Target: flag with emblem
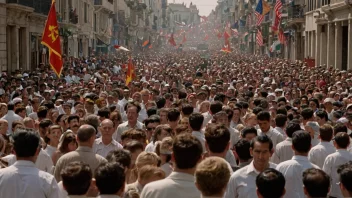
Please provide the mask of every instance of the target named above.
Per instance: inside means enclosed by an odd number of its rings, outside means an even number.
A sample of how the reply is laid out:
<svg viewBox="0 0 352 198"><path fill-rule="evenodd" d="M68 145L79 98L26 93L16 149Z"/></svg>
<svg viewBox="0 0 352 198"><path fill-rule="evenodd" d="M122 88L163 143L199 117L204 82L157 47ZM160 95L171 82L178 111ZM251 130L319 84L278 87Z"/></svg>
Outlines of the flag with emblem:
<svg viewBox="0 0 352 198"><path fill-rule="evenodd" d="M132 80L134 75L134 66L132 61L132 57L130 55L129 57L127 69L126 77L126 81L125 83L127 87Z"/></svg>
<svg viewBox="0 0 352 198"><path fill-rule="evenodd" d="M49 50L49 63L51 67L54 71L58 77L60 77L63 67L63 62L62 58L60 42L59 29L56 14L55 4L55 0L53 0L51 6L47 19L43 33L41 43L46 46Z"/></svg>

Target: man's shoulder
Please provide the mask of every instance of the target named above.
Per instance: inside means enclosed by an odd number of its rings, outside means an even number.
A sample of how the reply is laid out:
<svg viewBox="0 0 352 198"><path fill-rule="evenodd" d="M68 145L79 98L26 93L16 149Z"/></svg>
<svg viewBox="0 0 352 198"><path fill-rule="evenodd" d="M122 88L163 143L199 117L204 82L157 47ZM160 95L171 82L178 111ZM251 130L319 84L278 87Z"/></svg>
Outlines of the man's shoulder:
<svg viewBox="0 0 352 198"><path fill-rule="evenodd" d="M292 160L289 160L282 162L276 166L276 169L283 169L287 168L292 167L296 164L298 164L298 162L294 160L290 159Z"/></svg>

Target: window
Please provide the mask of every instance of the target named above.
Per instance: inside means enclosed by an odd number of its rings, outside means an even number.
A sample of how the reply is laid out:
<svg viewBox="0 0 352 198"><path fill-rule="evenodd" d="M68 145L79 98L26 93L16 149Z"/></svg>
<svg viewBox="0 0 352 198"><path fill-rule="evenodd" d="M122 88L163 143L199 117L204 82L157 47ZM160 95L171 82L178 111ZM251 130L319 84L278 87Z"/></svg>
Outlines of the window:
<svg viewBox="0 0 352 198"><path fill-rule="evenodd" d="M84 23L88 23L88 5L85 1L84 6Z"/></svg>
<svg viewBox="0 0 352 198"><path fill-rule="evenodd" d="M94 31L97 32L97 24L96 23L97 19L97 15L94 13L93 23Z"/></svg>
<svg viewBox="0 0 352 198"><path fill-rule="evenodd" d="M322 0L322 6L329 5L330 4L330 0Z"/></svg>

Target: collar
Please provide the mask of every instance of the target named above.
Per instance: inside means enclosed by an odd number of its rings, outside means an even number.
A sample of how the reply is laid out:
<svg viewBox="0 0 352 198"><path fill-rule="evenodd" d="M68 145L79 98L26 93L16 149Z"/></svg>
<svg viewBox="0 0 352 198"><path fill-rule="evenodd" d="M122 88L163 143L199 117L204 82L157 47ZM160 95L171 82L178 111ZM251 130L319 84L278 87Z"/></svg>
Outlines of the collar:
<svg viewBox="0 0 352 198"><path fill-rule="evenodd" d="M247 172L245 173L250 174L252 172L254 172L257 176L260 172L256 170L253 164L254 159L253 161L252 159L251 163L247 166ZM273 164L269 162L269 168L275 168L275 164Z"/></svg>
<svg viewBox="0 0 352 198"><path fill-rule="evenodd" d="M273 129L271 125L269 129L267 132L265 132L261 130L261 134L262 133L268 136L271 134Z"/></svg>
<svg viewBox="0 0 352 198"><path fill-rule="evenodd" d="M190 174L178 172L173 172L167 177L173 180L178 180L189 181L194 183L194 176Z"/></svg>
<svg viewBox="0 0 352 198"><path fill-rule="evenodd" d="M322 141L318 144L322 145L327 146L332 146L334 145L330 142Z"/></svg>
<svg viewBox="0 0 352 198"><path fill-rule="evenodd" d="M342 153L348 153L350 152L346 150L348 149L337 149L337 152Z"/></svg>
<svg viewBox="0 0 352 198"><path fill-rule="evenodd" d="M89 152L93 152L93 149L89 147L85 146L78 146L78 149L77 147L76 151Z"/></svg>
<svg viewBox="0 0 352 198"><path fill-rule="evenodd" d="M309 161L307 156L295 155L292 157L292 160L301 161Z"/></svg>
<svg viewBox="0 0 352 198"><path fill-rule="evenodd" d="M22 166L31 167L35 167L35 164L33 162L26 160L19 160L15 162L14 165L15 166Z"/></svg>
<svg viewBox="0 0 352 198"><path fill-rule="evenodd" d="M292 142L292 138L288 137L284 140L287 141Z"/></svg>

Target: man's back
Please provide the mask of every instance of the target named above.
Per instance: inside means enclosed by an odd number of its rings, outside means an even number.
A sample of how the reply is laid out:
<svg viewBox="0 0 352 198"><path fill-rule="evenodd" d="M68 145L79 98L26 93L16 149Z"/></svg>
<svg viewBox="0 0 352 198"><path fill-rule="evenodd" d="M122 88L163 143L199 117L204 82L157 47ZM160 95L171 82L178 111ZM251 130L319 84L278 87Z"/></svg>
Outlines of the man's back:
<svg viewBox="0 0 352 198"><path fill-rule="evenodd" d="M9 110L6 115L1 118L2 119L7 120L8 122L8 129L7 133L10 134L12 133L12 125L13 121L18 121L16 120L22 121L23 119L23 118L16 114L15 113L14 111L10 110Z"/></svg>
<svg viewBox="0 0 352 198"><path fill-rule="evenodd" d="M33 162L19 160L14 165L0 170L0 198L22 198L26 197L45 198L59 198L59 191L57 183L53 176L36 168Z"/></svg>
<svg viewBox="0 0 352 198"><path fill-rule="evenodd" d="M350 161L352 161L352 153L351 153L344 149L338 149L337 151L327 156L324 163L323 167L323 171L328 174L331 178L332 179L330 192L329 195L335 197L342 197L342 194L338 184L339 180L339 176L337 172L338 167L341 165Z"/></svg>
<svg viewBox="0 0 352 198"><path fill-rule="evenodd" d="M308 157L300 156L294 155L291 160L286 161L279 164L276 168L279 171L283 174L286 180L286 184L285 186L286 192L284 197L287 198L305 198L302 185L303 187L302 178L302 174L306 169L311 168L320 168L316 165L315 165L308 161Z"/></svg>
<svg viewBox="0 0 352 198"><path fill-rule="evenodd" d="M276 145L276 148L271 161L274 163L278 164L288 160L292 159L292 158L294 154L292 147L292 138L285 138L287 139L283 141Z"/></svg>
<svg viewBox="0 0 352 198"><path fill-rule="evenodd" d="M78 147L76 151L73 151L66 154L61 157L60 158L57 163L54 171L54 175L57 181L61 181L60 171L69 163L75 161L81 161L88 164L93 172L95 171L95 170L101 163L106 162L106 159L101 156L97 154L94 154L91 148L87 147Z"/></svg>
<svg viewBox="0 0 352 198"><path fill-rule="evenodd" d="M199 198L201 194L200 193L196 187L194 181L194 176L189 174L177 172L172 172L169 177L168 177L163 180L161 180L147 184L143 189L142 193L141 194L141 198L179 198L183 197L192 198Z"/></svg>
<svg viewBox="0 0 352 198"><path fill-rule="evenodd" d="M328 142L320 142L320 143L312 148L309 153L308 157L309 161L315 164L321 168L323 168L323 165L325 160L327 156L335 152L336 150L332 143Z"/></svg>

